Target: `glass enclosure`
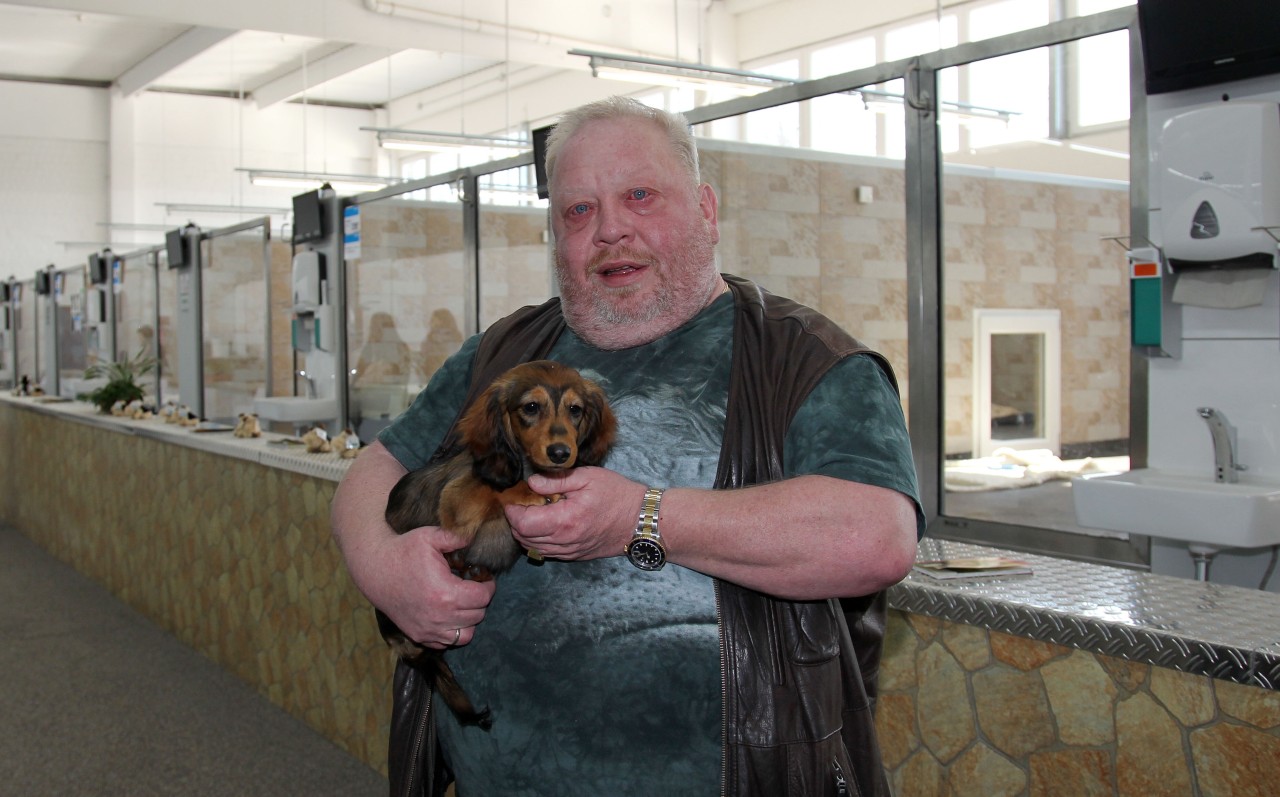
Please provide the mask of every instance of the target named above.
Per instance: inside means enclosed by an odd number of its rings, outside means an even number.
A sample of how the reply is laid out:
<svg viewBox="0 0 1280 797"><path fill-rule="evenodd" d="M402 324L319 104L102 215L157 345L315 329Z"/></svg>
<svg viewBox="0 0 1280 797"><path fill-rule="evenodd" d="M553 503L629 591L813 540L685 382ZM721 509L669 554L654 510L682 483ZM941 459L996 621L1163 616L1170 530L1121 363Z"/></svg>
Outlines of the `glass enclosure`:
<svg viewBox="0 0 1280 797"><path fill-rule="evenodd" d="M752 279L768 289L818 309L889 360L898 376L905 400L908 378L905 194L903 163L900 158L850 153L900 148L904 128L880 128L876 113L846 94L819 98L787 106L789 113L754 112L695 126L703 179L715 188L719 200L720 260L723 271ZM799 122L821 114L831 129L819 136L804 134ZM774 142L747 143L743 139L758 139L765 128L777 136ZM871 143L858 137L870 128L875 132ZM779 146L787 140L805 141L803 146ZM848 138L836 137L830 130L848 131ZM754 117L764 113L767 123Z"/></svg>
<svg viewBox="0 0 1280 797"><path fill-rule="evenodd" d="M61 393L69 395L74 394L74 388L83 377L84 371L88 365L88 358L83 311L85 306L84 297L87 276L85 267L75 267L55 272L53 276L58 342L58 375Z"/></svg>
<svg viewBox="0 0 1280 797"><path fill-rule="evenodd" d="M532 166L523 166L482 176L479 181L479 327L484 330L493 322L524 306L543 303L553 295L554 279L548 240L548 201L538 199Z"/></svg>
<svg viewBox="0 0 1280 797"><path fill-rule="evenodd" d="M201 266L202 332L205 417L215 422L234 423L240 413L253 411L253 398L267 395L269 350L268 321L271 317L266 288L269 283L268 253L269 223L265 220L206 233Z"/></svg>
<svg viewBox="0 0 1280 797"><path fill-rule="evenodd" d="M121 257L122 263L119 287L115 289L115 333L118 358L143 356L155 358L159 357L159 342L156 330L158 315L157 269L159 260L156 250L128 253ZM149 396L156 398L160 396L159 383L162 369L158 367L140 379L140 383Z"/></svg>
<svg viewBox="0 0 1280 797"><path fill-rule="evenodd" d="M361 239L360 257L346 261L348 390L349 421L361 439L370 440L411 402L442 362L460 346L465 336L473 332L474 273L466 265L462 201L411 199L399 194L359 204Z"/></svg>
<svg viewBox="0 0 1280 797"><path fill-rule="evenodd" d="M942 160L943 429L945 458L941 512L945 515L1096 535L1118 536L1076 525L1069 477L1085 468L1128 469L1129 391L1128 285L1124 278L1124 250L1109 238L1129 231L1128 82L1115 80L1109 64L1128 74L1127 30L1067 44L1030 49L939 71L939 97L966 112L940 115Z"/></svg>
<svg viewBox="0 0 1280 797"><path fill-rule="evenodd" d="M19 385L23 377L27 377L31 386L38 384L39 375L37 365L37 340L38 336L37 295L35 289L35 279L22 282L16 282L14 287L18 294L17 300L14 304L13 332L15 336L16 356L15 379Z"/></svg>
<svg viewBox="0 0 1280 797"><path fill-rule="evenodd" d="M158 402L163 405L171 401L176 402L180 401L179 384L180 346L178 346L177 321L178 270L168 266L167 255L161 252L157 273L159 319L158 336L160 387Z"/></svg>

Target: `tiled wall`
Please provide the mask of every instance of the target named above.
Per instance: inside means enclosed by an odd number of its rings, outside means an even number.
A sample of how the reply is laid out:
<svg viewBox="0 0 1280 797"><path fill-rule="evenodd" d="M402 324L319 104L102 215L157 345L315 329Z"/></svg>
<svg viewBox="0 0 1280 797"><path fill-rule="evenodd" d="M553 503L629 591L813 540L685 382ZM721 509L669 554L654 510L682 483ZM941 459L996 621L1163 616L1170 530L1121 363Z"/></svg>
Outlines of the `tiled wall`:
<svg viewBox="0 0 1280 797"><path fill-rule="evenodd" d="M1125 439L1128 435L1128 297L1123 250L1106 238L1127 230L1128 194L1125 185L1090 184L1050 177L1009 179L979 172L947 171L944 175L944 429L946 454L971 450L974 308L1058 309L1062 312L1061 439L1065 444ZM703 179L715 187L720 198L721 268L756 280L770 289L816 307L891 360L906 396L908 375L905 195L904 172L891 163L699 140ZM858 187L870 187L873 201L858 203Z"/></svg>
<svg viewBox="0 0 1280 797"><path fill-rule="evenodd" d="M1252 795L1275 795L1280 781L1280 692L1198 676L916 615L891 612L880 682L877 722L884 759L897 797L992 797L1026 795L1033 797Z"/></svg>

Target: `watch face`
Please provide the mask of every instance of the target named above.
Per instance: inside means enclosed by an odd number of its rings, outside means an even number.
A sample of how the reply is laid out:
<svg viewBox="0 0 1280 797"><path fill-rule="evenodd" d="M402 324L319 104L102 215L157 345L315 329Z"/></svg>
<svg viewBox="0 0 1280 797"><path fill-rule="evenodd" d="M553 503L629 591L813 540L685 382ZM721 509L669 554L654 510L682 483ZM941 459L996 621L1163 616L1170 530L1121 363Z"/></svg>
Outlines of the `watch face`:
<svg viewBox="0 0 1280 797"><path fill-rule="evenodd" d="M633 540L628 546L627 551L628 557L634 566L643 570L656 570L662 568L665 563L665 551L659 542L650 538L641 537Z"/></svg>

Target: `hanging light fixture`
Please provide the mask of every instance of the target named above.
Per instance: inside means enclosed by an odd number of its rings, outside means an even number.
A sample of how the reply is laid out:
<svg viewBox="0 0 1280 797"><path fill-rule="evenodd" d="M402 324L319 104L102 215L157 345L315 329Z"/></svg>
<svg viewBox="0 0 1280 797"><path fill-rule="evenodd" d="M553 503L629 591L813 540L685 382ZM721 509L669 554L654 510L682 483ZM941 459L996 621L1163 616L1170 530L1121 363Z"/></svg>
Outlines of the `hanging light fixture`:
<svg viewBox="0 0 1280 797"><path fill-rule="evenodd" d="M593 76L639 83L672 87L704 89L712 87L724 88L743 95L749 95L800 82L795 79L742 70L710 66L703 64L658 59L577 49L570 49L567 54L588 57Z"/></svg>
<svg viewBox="0 0 1280 797"><path fill-rule="evenodd" d="M251 184L267 187L278 187L302 190L315 189L327 183L339 194L351 194L379 190L395 183L404 182L400 178L372 175L361 175L299 171L237 168L236 171L247 172Z"/></svg>
<svg viewBox="0 0 1280 797"><path fill-rule="evenodd" d="M361 127L361 130L376 133L379 146L392 150L426 152L444 152L455 151L461 148L500 149L528 149L532 147L531 143L523 140L502 137L391 128Z"/></svg>

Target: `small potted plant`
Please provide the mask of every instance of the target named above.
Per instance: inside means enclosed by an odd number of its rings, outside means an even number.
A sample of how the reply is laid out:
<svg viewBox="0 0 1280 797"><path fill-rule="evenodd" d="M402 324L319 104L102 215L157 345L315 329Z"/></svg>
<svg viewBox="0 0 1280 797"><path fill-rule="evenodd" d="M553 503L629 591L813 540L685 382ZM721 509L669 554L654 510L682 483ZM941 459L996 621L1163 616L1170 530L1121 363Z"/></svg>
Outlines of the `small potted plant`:
<svg viewBox="0 0 1280 797"><path fill-rule="evenodd" d="M103 413L110 413L113 406L118 402L128 403L145 398L145 390L135 381L156 367L157 359L147 355L144 347L132 358L127 357L117 362L96 363L87 368L84 374L85 379L108 379L105 384L82 396L96 407Z"/></svg>

